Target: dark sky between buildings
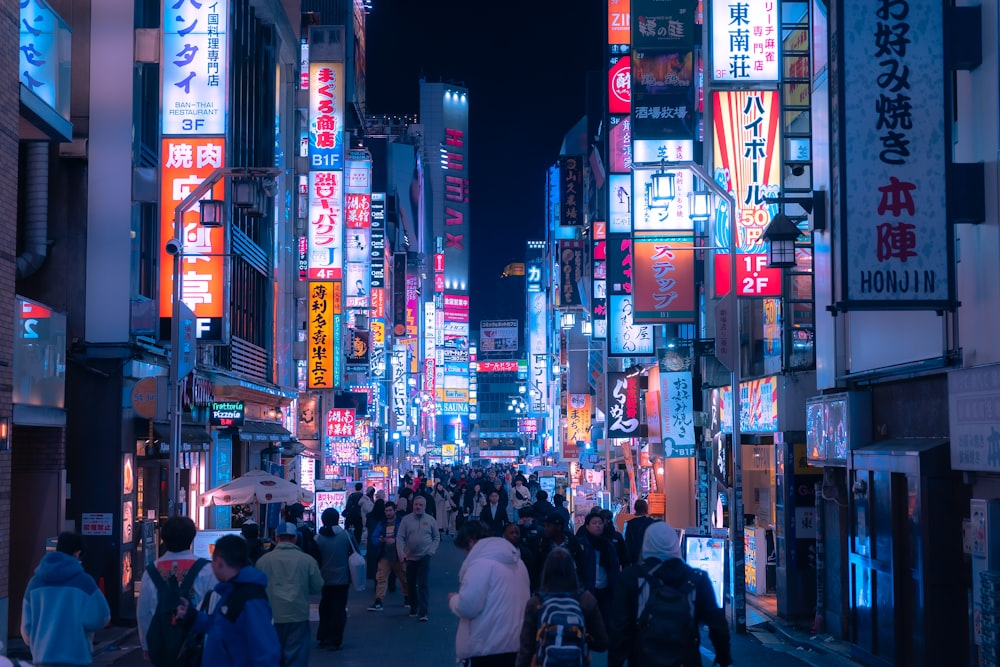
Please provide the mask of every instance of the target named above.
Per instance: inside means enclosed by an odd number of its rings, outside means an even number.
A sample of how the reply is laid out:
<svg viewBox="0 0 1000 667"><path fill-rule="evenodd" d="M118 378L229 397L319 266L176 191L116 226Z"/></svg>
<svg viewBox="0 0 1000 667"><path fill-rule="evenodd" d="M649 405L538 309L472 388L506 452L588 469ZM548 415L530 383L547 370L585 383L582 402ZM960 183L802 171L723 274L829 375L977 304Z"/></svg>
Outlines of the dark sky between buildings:
<svg viewBox="0 0 1000 667"><path fill-rule="evenodd" d="M373 114L418 113L418 81L454 83L468 87L470 96L471 290L472 298L471 329L475 337L480 319L524 317L523 278L500 279L505 264L522 258L527 238L543 239L545 170L556 161L564 134L584 115L586 72L603 68L603 0L551 0L547 2L490 3L479 0L375 0L367 31L367 112Z"/></svg>

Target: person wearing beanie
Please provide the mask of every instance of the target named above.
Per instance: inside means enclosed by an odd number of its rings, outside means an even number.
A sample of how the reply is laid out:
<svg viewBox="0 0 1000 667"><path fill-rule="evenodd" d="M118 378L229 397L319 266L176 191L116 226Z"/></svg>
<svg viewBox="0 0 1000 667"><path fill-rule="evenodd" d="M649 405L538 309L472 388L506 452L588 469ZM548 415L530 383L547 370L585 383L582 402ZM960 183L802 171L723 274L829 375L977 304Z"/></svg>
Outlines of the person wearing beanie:
<svg viewBox="0 0 1000 667"><path fill-rule="evenodd" d="M710 579L704 571L688 566L681 558L681 546L678 532L666 522L656 521L646 528L641 551L641 562L624 569L617 583L607 624L610 641L608 660L609 667L621 667L625 664L658 667L666 658L663 654L647 655L644 651L638 622L648 601L657 587L667 585L678 588L689 582L693 583L695 628L685 649L682 664L701 665L699 627L706 624L715 653L715 664L725 667L732 664L729 630L724 612L717 603Z"/></svg>

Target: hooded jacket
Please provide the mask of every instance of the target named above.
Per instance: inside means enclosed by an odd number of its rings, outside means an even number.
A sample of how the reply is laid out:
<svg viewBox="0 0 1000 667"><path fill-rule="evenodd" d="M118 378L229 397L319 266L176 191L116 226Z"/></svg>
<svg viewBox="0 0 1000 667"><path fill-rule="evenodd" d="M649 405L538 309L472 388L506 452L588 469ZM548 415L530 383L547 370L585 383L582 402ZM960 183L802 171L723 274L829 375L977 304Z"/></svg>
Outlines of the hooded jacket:
<svg viewBox="0 0 1000 667"><path fill-rule="evenodd" d="M349 534L341 526L323 526L320 530L316 540L320 551L322 564L320 569L324 585L350 585L350 575L348 559L354 549L353 543Z"/></svg>
<svg viewBox="0 0 1000 667"><path fill-rule="evenodd" d="M247 600L240 615L232 623L223 615L228 608L227 601L239 583L257 585L266 589L268 579L264 573L251 566L246 566L230 581L217 583L213 593L220 599L214 605L211 614L198 611L193 628L196 633L205 633L202 664L217 667L270 667L280 663L281 649L277 633L273 624L271 607L266 596ZM188 619L194 608L189 606Z"/></svg>
<svg viewBox="0 0 1000 667"><path fill-rule="evenodd" d="M478 540L467 556L459 571L460 591L449 599L449 608L460 619L456 639L456 654L459 661L472 657L519 652L520 636L526 604L530 596L528 573L517 548L504 538L491 537Z"/></svg>
<svg viewBox="0 0 1000 667"><path fill-rule="evenodd" d="M732 664L729 630L725 614L715 599L711 582L704 571L689 566L680 559L680 543L675 529L664 522L658 521L649 525L645 533L641 554L643 561L624 570L617 586L607 626L609 641L608 667L621 667L627 660L629 665L660 666L656 656L643 655L638 640L638 619L650 595L650 574L655 572L655 577L676 587L689 580L694 584L695 605L694 616L697 626L707 625L716 657L716 663L724 667ZM701 664L700 647L700 633L695 632L692 637L684 664Z"/></svg>
<svg viewBox="0 0 1000 667"><path fill-rule="evenodd" d="M103 594L75 556L56 551L45 554L28 584L22 604L21 636L29 648L36 663L47 664L88 665L92 663L91 638L87 635L104 627L110 621L110 609Z"/></svg>

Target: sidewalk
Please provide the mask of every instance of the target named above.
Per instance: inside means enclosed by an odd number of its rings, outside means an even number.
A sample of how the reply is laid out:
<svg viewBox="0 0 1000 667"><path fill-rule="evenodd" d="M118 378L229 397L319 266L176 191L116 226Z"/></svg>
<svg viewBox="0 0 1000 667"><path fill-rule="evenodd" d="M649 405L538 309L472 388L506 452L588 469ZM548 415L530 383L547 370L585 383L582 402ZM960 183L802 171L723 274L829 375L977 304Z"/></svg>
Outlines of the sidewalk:
<svg viewBox="0 0 1000 667"><path fill-rule="evenodd" d="M115 650L122 641L132 636L137 642L138 638L135 627L111 625L95 633L92 654L95 658L95 663L100 655L106 652ZM6 657L22 660L31 660L31 655L23 641L20 637L9 637L7 644Z"/></svg>
<svg viewBox="0 0 1000 667"><path fill-rule="evenodd" d="M802 655L798 657L818 667L857 667L858 663L850 656L850 643L838 640L827 633L814 634L804 622L793 622L778 617L768 608L758 605L748 596L747 600L748 616L748 629L756 635L763 643L768 644L766 637L761 637L763 633L755 632L751 625L751 617L757 616L758 625L753 626L762 628L789 644L816 652L819 660L811 660Z"/></svg>

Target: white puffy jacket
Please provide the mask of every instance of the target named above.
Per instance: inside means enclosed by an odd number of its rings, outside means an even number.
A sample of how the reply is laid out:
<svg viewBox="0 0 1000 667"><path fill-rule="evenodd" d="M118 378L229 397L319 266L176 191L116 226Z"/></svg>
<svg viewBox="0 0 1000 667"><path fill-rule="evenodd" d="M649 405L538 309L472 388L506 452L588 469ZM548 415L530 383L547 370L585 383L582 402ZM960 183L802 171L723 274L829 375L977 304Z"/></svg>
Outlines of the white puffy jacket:
<svg viewBox="0 0 1000 667"><path fill-rule="evenodd" d="M526 604L530 596L529 575L517 548L503 538L490 537L479 540L468 554L459 571L460 591L449 599L449 607L460 619L456 639L456 656L460 661L472 657L518 652L520 643L520 635Z"/></svg>

